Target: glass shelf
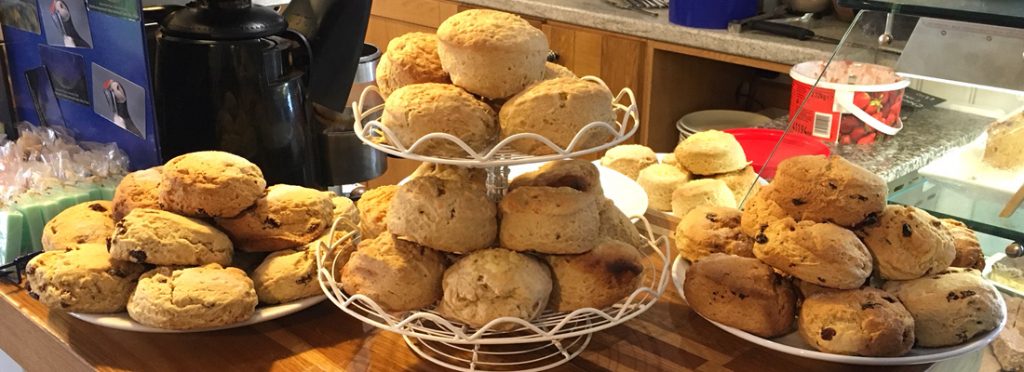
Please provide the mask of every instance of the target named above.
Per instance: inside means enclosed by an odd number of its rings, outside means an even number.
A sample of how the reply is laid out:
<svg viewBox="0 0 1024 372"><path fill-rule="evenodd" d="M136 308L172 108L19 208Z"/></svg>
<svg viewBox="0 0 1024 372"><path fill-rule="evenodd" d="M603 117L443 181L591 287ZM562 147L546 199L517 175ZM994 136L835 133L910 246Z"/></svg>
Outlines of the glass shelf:
<svg viewBox="0 0 1024 372"><path fill-rule="evenodd" d="M839 0L839 5L856 9L874 10L915 16L937 18L1017 28L1024 28L1024 4L1019 0L892 0L888 1L878 0Z"/></svg>
<svg viewBox="0 0 1024 372"><path fill-rule="evenodd" d="M920 180L889 195L890 203L916 206L927 211L940 218L952 218L962 221L974 230L980 232L1019 242L1024 242L1024 210L1020 210L1006 219L998 216L1008 197L1004 196L984 195L975 190L968 189L924 179Z"/></svg>

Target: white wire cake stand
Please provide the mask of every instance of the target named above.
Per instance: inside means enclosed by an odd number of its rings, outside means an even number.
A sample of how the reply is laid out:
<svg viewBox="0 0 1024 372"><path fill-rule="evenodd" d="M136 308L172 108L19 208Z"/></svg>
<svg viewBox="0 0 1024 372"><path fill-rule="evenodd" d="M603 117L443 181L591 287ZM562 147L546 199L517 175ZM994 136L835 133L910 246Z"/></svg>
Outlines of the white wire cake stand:
<svg viewBox="0 0 1024 372"><path fill-rule="evenodd" d="M670 278L670 251L668 237L655 237L648 221L641 216L633 218L644 225L646 244L641 251L646 257L639 287L627 297L604 309L584 308L568 313L559 313L548 310L532 321L510 317L496 319L478 329L445 318L432 308L400 313L388 313L368 297L360 294L350 295L342 290L339 276L341 267L337 264L338 252L349 244L356 244L359 238L358 227L349 225L343 229L338 226L332 228L331 237L337 229L353 231L335 239L330 244L320 243L316 253L320 285L329 300L349 315L377 328L402 335L409 347L421 357L445 368L462 371L540 371L566 363L584 351L594 333L619 325L643 313L656 303L665 290ZM494 328L506 329L509 323L516 324L513 330L498 330Z"/></svg>

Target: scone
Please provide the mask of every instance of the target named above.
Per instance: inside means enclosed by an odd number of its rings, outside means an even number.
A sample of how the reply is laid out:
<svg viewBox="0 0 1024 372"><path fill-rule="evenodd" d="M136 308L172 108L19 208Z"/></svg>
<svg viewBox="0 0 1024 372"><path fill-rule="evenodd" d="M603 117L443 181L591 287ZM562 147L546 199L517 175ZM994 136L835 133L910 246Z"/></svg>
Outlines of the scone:
<svg viewBox="0 0 1024 372"><path fill-rule="evenodd" d="M884 285L884 289L897 296L914 318L918 346L927 347L941 347L962 344L978 334L994 329L1001 320L1001 309L996 289L982 277L979 271L972 269L950 268L936 274L908 281L889 281Z"/></svg>
<svg viewBox="0 0 1024 372"><path fill-rule="evenodd" d="M487 172L481 168L471 168L452 165L440 164L424 162L408 178L427 177L433 177L466 183L468 183L482 187L486 185Z"/></svg>
<svg viewBox="0 0 1024 372"><path fill-rule="evenodd" d="M670 165L681 169L685 171L679 163L674 154L675 153L668 153L662 157L661 162L663 164Z"/></svg>
<svg viewBox="0 0 1024 372"><path fill-rule="evenodd" d="M774 201L796 220L810 220L818 222L830 222L845 227L853 227L870 222L885 208L888 189L884 180L871 172L838 156L826 157L818 155L805 155L786 159L779 164L775 177L772 182L775 192L769 197Z"/></svg>
<svg viewBox="0 0 1024 372"><path fill-rule="evenodd" d="M705 257L692 264L686 273L683 287L685 298L690 307L705 318L767 338L771 338L783 335L792 331L797 309L796 303L797 297L791 283L775 273L771 267L753 258L734 256L720 253L716 253Z"/></svg>
<svg viewBox="0 0 1024 372"><path fill-rule="evenodd" d="M674 150L675 157L679 164L691 173L699 175L712 175L736 171L749 165L743 149L732 134L715 130L709 130L696 133L688 137L679 143Z"/></svg>
<svg viewBox="0 0 1024 372"><path fill-rule="evenodd" d="M761 189L761 191L750 198L744 206L741 222L741 228L744 233L750 236L756 236L762 232L771 224L788 217L786 211L776 203L772 197L775 192L774 185L769 184Z"/></svg>
<svg viewBox="0 0 1024 372"><path fill-rule="evenodd" d="M433 305L441 296L441 280L445 270L445 258L441 253L414 243L398 239L390 233L383 233L373 240L362 240L343 268L341 278L341 284L345 291L351 295L359 294L367 296L386 311L399 312L423 308Z"/></svg>
<svg viewBox="0 0 1024 372"><path fill-rule="evenodd" d="M115 190L113 197L113 218L117 222L135 208L144 208L159 209L159 187L162 177L163 166L160 166L129 173L122 179Z"/></svg>
<svg viewBox="0 0 1024 372"><path fill-rule="evenodd" d="M596 82L574 78L558 78L534 84L511 98L503 105L499 113L499 119L502 139L521 133L533 133L543 136L562 149L566 149L584 127L595 122L604 122L614 125L616 117L612 105L612 95L608 88ZM610 140L612 134L605 128L593 128L580 135L580 140L575 143L572 151L592 148ZM534 155L544 155L556 153L553 149L538 140L530 139L519 139L510 144L517 151Z"/></svg>
<svg viewBox="0 0 1024 372"><path fill-rule="evenodd" d="M436 35L422 32L410 32L392 39L388 43L386 52L382 55L376 68L376 83L382 96L386 98L394 91L404 86L422 83L451 83L448 74L443 70L437 50L438 39Z"/></svg>
<svg viewBox="0 0 1024 372"><path fill-rule="evenodd" d="M799 293L801 297L805 299L820 293L836 292L845 290L838 289L822 286L809 282L794 278L793 283Z"/></svg>
<svg viewBox="0 0 1024 372"><path fill-rule="evenodd" d="M676 188L671 195L671 209L674 215L679 216L683 216L693 209L702 206L717 206L731 208L737 208L737 204L732 192L723 181L715 179L698 179L686 183Z"/></svg>
<svg viewBox="0 0 1024 372"><path fill-rule="evenodd" d="M437 310L445 316L479 329L493 320L503 317L515 317L529 321L542 313L546 306L552 290L552 278L548 267L533 257L501 248L493 248L474 252L459 259L444 273L443 284L443 298ZM496 330L509 330L517 328L517 323L498 323L489 329Z"/></svg>
<svg viewBox="0 0 1024 372"><path fill-rule="evenodd" d="M136 208L118 223L108 245L111 257L119 260L160 265L200 265L215 263L226 266L232 262L233 244L227 235L201 220L181 216L165 211L142 208Z"/></svg>
<svg viewBox="0 0 1024 372"><path fill-rule="evenodd" d="M162 209L182 215L194 217L234 217L254 204L264 193L266 182L260 169L254 164L239 156L219 151L201 151L181 155L170 160L164 166L159 187L159 202Z"/></svg>
<svg viewBox="0 0 1024 372"><path fill-rule="evenodd" d="M572 78L577 77L572 71L565 67L561 65L555 63L549 62L545 62L545 68L544 79L568 78Z"/></svg>
<svg viewBox="0 0 1024 372"><path fill-rule="evenodd" d="M682 256L688 260L694 262L713 253L723 253L745 257L755 257L752 251L753 243L751 238L740 231L741 212L735 208L712 206L703 206L695 208L683 216L675 231L675 237L676 247Z"/></svg>
<svg viewBox="0 0 1024 372"><path fill-rule="evenodd" d="M359 224L362 240L371 240L387 230L386 222L387 216L391 201L398 189L398 185L384 185L366 191L356 203L359 213Z"/></svg>
<svg viewBox="0 0 1024 372"><path fill-rule="evenodd" d="M842 289L853 289L861 287L872 273L873 266L871 253L853 232L833 224L808 221L795 222L791 217L770 226L755 237L753 251L757 258L777 269L804 281L827 287Z"/></svg>
<svg viewBox="0 0 1024 372"><path fill-rule="evenodd" d="M176 269L169 267L159 267L143 274L140 279L136 290L128 301L127 309L130 317L141 324L159 328L183 330L218 327L244 321L252 316L258 301L251 279L241 270L234 268L224 268L217 264L210 264L206 266Z"/></svg>
<svg viewBox="0 0 1024 372"><path fill-rule="evenodd" d="M108 201L97 200L78 204L66 209L47 222L44 227L41 239L43 251L61 251L74 249L77 245L87 243L95 243L104 244L114 230L114 221L112 216L113 204Z"/></svg>
<svg viewBox="0 0 1024 372"><path fill-rule="evenodd" d="M644 269L643 257L636 247L617 240L603 239L591 251L578 255L549 255L544 257L551 269L553 276L553 286L549 306L557 312L567 312L586 307L601 309L612 305L630 295L639 287Z"/></svg>
<svg viewBox="0 0 1024 372"><path fill-rule="evenodd" d="M583 192L603 195L599 170L590 162L582 160L571 159L548 162L541 166L535 171L524 173L512 180L509 187L510 191L523 186L568 187Z"/></svg>
<svg viewBox="0 0 1024 372"><path fill-rule="evenodd" d="M911 206L888 205L879 215L877 223L866 227L858 233L867 247L875 256L879 273L882 278L888 280L909 280L939 272L950 266L956 255L952 234L944 227L941 221L924 211Z"/></svg>
<svg viewBox="0 0 1024 372"><path fill-rule="evenodd" d="M982 160L985 163L994 167L1007 170L1014 170L1024 166L1024 157L1019 150L1019 146L1024 138L1024 113L1020 113L1004 121L992 124L986 131L987 137L985 149Z"/></svg>
<svg viewBox="0 0 1024 372"><path fill-rule="evenodd" d="M748 199L760 191L761 185L758 181L758 176L751 165L740 170L713 176L713 178L723 181L732 192L735 198L737 205L741 205L745 198Z"/></svg>
<svg viewBox="0 0 1024 372"><path fill-rule="evenodd" d="M545 77L545 63L549 48L545 34L516 15L487 9L474 9L461 12L446 19L438 28L438 52L442 66L449 74L453 83L475 94L491 99L506 98L521 91L528 85Z"/></svg>
<svg viewBox="0 0 1024 372"><path fill-rule="evenodd" d="M604 198L603 201L599 201L599 221L600 219L599 231L600 237L617 240L628 244L639 249L648 245L645 235L641 235L636 226L629 217L624 214L610 199Z"/></svg>
<svg viewBox="0 0 1024 372"><path fill-rule="evenodd" d="M429 139L412 149L417 141L428 134L435 133L445 133L456 137L478 153L483 152L497 141L498 129L494 111L490 107L454 85L431 83L404 86L395 91L386 99L381 119L381 123L391 131L394 139L417 154L433 156L466 157L468 152L453 142L445 139Z"/></svg>
<svg viewBox="0 0 1024 372"><path fill-rule="evenodd" d="M961 222L953 219L941 219L942 224L950 233L953 239L956 254L954 260L950 265L954 267L973 268L979 270L983 270L985 266L984 254L974 231Z"/></svg>
<svg viewBox="0 0 1024 372"><path fill-rule="evenodd" d="M658 162L656 154L652 149L646 146L634 144L627 144L625 145L619 145L609 149L601 159L601 165L617 171L635 180L639 177L639 172L643 169Z"/></svg>
<svg viewBox="0 0 1024 372"><path fill-rule="evenodd" d="M333 219L334 205L331 200L333 194L313 189L283 184L269 186L263 196L259 198L253 207L232 218L217 218L215 223L231 236L239 250L250 251L273 251L301 246L314 240L330 229Z"/></svg>
<svg viewBox="0 0 1024 372"><path fill-rule="evenodd" d="M805 298L800 311L799 324L799 333L805 342L819 350L828 353L874 357L900 356L909 352L915 341L915 322L911 315L895 296L885 291L870 287L860 289L822 292Z"/></svg>
<svg viewBox="0 0 1024 372"><path fill-rule="evenodd" d="M654 164L640 171L636 182L644 189L648 197L650 208L662 211L672 211L672 197L674 190L690 181L690 175L685 171L673 166L664 164Z"/></svg>
<svg viewBox="0 0 1024 372"><path fill-rule="evenodd" d="M598 196L566 187L525 186L517 188L508 193L499 203L502 217L499 232L500 246L517 251L530 251L549 254L574 254L583 253L592 249L599 234L600 221L598 202Z"/></svg>
<svg viewBox="0 0 1024 372"><path fill-rule="evenodd" d="M27 277L29 294L51 309L74 312L93 313L114 313L124 311L128 299L144 269L143 265L111 259L104 245L88 243L67 251L55 251L45 252L30 260L25 271Z"/></svg>
<svg viewBox="0 0 1024 372"><path fill-rule="evenodd" d="M308 244L301 247L276 251L267 256L261 264L253 271L251 275L256 293L260 302L268 304L277 304L317 295L322 293L317 275L316 251L314 246Z"/></svg>
<svg viewBox="0 0 1024 372"><path fill-rule="evenodd" d="M333 206L332 216L333 220L329 223L333 224L335 220L341 219L352 224L354 226L358 226L360 220L359 211L354 202L349 198L341 196L331 196L331 202ZM345 223L340 223L337 228L340 229L344 229L346 225Z"/></svg>
<svg viewBox="0 0 1024 372"><path fill-rule="evenodd" d="M478 249L491 247L496 240L498 232L497 206L487 197L485 189L458 181L429 177L417 177L400 186L391 203L386 220L388 231L402 239L407 240L441 251L453 253L468 253Z"/></svg>

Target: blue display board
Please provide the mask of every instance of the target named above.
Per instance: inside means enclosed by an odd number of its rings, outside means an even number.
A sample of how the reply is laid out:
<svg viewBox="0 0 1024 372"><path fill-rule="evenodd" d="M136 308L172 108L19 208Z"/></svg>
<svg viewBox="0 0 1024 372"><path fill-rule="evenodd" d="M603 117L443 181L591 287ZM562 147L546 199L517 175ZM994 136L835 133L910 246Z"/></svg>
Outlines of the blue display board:
<svg viewBox="0 0 1024 372"><path fill-rule="evenodd" d="M18 118L35 124L66 125L80 141L115 142L129 155L133 170L157 165L160 161L156 135L152 85L149 76L144 28L140 0L0 0L0 20L7 45L9 67Z"/></svg>

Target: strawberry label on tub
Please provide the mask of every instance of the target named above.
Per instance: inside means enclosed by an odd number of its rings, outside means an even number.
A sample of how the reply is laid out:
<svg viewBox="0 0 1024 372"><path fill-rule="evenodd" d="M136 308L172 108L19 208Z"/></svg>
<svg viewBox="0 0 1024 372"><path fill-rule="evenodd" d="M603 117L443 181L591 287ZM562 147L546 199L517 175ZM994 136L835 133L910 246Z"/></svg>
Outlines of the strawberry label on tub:
<svg viewBox="0 0 1024 372"><path fill-rule="evenodd" d="M910 82L896 76L892 69L884 66L844 61L834 62L825 72L822 62L811 61L796 65L791 72L793 82L791 94L790 117L794 118L792 128L795 132L810 135L833 143L846 144L869 144L884 140L887 136L896 134L903 127L899 117L904 89ZM817 88L812 90L812 85L821 73L825 74ZM801 111L797 112L806 96L807 101ZM845 81L849 84L836 82Z"/></svg>

